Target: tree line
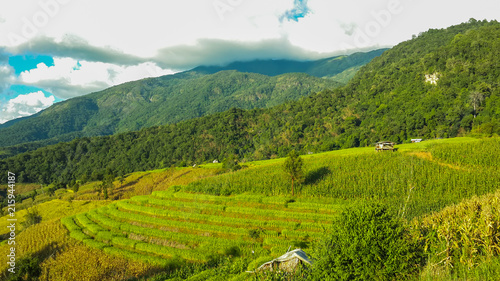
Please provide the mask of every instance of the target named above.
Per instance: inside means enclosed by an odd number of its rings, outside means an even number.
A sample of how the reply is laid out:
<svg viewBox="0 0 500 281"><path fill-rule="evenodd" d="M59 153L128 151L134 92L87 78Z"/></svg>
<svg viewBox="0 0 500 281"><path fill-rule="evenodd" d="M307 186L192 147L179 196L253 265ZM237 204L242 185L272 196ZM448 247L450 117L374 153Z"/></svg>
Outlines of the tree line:
<svg viewBox="0 0 500 281"><path fill-rule="evenodd" d="M442 30L431 30L386 52L361 69L349 84L342 88L324 91L267 109L246 110L233 108L227 111L168 125L143 129L139 131L103 137L86 137L25 153L0 161L0 169L15 171L23 182L49 183L58 181L69 182L74 179L96 180L104 178L107 169L116 174L167 167L174 165L191 165L231 157L244 161L283 157L295 149L299 154L362 146L369 146L380 140L387 140L399 143L407 142L412 138L432 138L451 137L473 133L490 135L500 133L500 92L497 79L500 75L500 69L494 65L500 57L500 24L495 21L472 21ZM426 83L426 74L434 74L439 78L436 84Z"/></svg>

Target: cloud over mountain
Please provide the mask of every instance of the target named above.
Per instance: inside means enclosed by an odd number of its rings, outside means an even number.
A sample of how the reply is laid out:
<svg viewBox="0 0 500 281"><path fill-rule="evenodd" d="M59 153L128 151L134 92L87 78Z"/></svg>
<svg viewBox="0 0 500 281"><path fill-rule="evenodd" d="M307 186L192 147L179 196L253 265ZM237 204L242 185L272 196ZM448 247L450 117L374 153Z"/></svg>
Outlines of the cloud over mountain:
<svg viewBox="0 0 500 281"><path fill-rule="evenodd" d="M2 105L0 109L1 115L0 120L0 124L12 119L31 115L36 113L48 107L53 104L55 100L54 96L46 97L44 93L40 91L36 92L30 93L24 95L20 95L15 98L9 100L6 104Z"/></svg>
<svg viewBox="0 0 500 281"><path fill-rule="evenodd" d="M67 57L79 60L83 60L91 62L98 62L109 63L119 65L136 65L145 62L146 59L131 55L109 47L99 47L91 45L83 38L76 36L65 35L59 43L55 39L44 36L37 37L27 42L9 49L14 53L22 54L27 53L35 53L49 55L56 57Z"/></svg>
<svg viewBox="0 0 500 281"><path fill-rule="evenodd" d="M235 61L247 61L257 59L281 59L312 60L337 55L339 52L325 53L320 53L304 49L294 45L285 37L274 39L269 39L251 42L234 41L217 39L199 39L196 44L175 46L161 49L158 53L152 60L156 62L162 67L176 69L187 69L202 65L223 65Z"/></svg>

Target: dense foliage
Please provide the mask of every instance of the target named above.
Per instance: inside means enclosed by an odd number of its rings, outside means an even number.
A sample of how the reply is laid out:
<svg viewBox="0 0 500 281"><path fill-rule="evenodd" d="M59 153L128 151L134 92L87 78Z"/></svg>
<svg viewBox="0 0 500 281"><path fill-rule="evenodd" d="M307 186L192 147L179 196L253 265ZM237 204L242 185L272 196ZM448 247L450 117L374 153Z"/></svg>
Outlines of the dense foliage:
<svg viewBox="0 0 500 281"><path fill-rule="evenodd" d="M103 91L61 102L42 112L32 116L18 119L0 125L0 146L12 146L0 151L0 157L5 157L63 141L69 141L77 137L105 135L136 130L148 127L168 124L227 110L233 107L246 109L257 108L265 108L278 105L324 89L334 88L346 83L360 67L382 53L385 49L369 52L305 62L276 60L241 62L231 64L225 67L199 67L193 70L172 75L126 83ZM334 75L342 75L337 80ZM332 79L319 79L325 76Z"/></svg>
<svg viewBox="0 0 500 281"><path fill-rule="evenodd" d="M339 218L334 221L331 233L326 234L324 239L317 245L317 259L314 266L314 280L402 280L407 278L418 270L424 259L423 246L418 243L418 236L413 237L403 223L391 215L384 206L376 204L370 204L349 208L343 211Z"/></svg>
<svg viewBox="0 0 500 281"><path fill-rule="evenodd" d="M195 72L184 73L126 83L100 92L62 102L32 117L16 122L11 126L1 129L0 142L2 146L17 145L6 150L7 153L23 152L41 146L62 141L67 141L76 137L106 135L122 132L138 130L142 128L178 122L184 120L224 111L234 107L246 109L272 107L324 89L337 87L341 84L328 79L322 79L299 73L285 74L274 77L251 73L243 73L235 71L224 71L213 74L206 75Z"/></svg>
<svg viewBox="0 0 500 281"><path fill-rule="evenodd" d="M431 279L451 279L466 275L466 280L496 280L500 272L499 262L500 261L500 191L479 197L475 196L456 205L450 206L437 213L432 214L426 217L420 222L416 222L415 226L425 235L426 251L429 256L426 274ZM481 272L481 267L487 267L489 263L493 264L497 262L497 266L492 266L489 271Z"/></svg>
<svg viewBox="0 0 500 281"><path fill-rule="evenodd" d="M17 269L14 274L9 274L6 280L9 281L18 281L33 280L37 280L41 273L40 262L37 257L26 257L20 259L16 264Z"/></svg>
<svg viewBox="0 0 500 281"><path fill-rule="evenodd" d="M489 134L500 133L499 89L497 80L500 75L500 69L493 64L500 56L500 24L495 21L471 22L440 30L431 30L386 52L361 69L352 81L344 88L324 91L314 95L267 109L240 110L235 109L170 125L107 137L83 138L49 147L0 161L0 168L20 172L22 181L47 183L60 179L64 181L82 177L97 179L109 168L116 173L167 167L173 164L194 164L235 155L240 160L266 159L284 156L293 149L305 153L369 145L382 139L403 142L418 136L425 138L452 137L470 132ZM471 103L471 94L479 91L484 95L482 102ZM426 81L426 75L433 75L439 78L435 85ZM299 79L290 85L289 81L282 85L293 88L301 83Z"/></svg>
<svg viewBox="0 0 500 281"><path fill-rule="evenodd" d="M401 43L365 67L351 82L349 94L352 98L350 109L360 128L349 134L361 142L371 135L370 131L374 130L378 136L400 142L412 137L452 137L471 130L488 134L500 132L499 100L500 92L498 81L500 70L496 64L500 55L500 24L496 22L476 21L472 19L469 22L442 30L429 30L413 40ZM473 102L472 97L478 91L484 98ZM433 74L437 79L434 85L430 79ZM474 110L474 102L478 107Z"/></svg>

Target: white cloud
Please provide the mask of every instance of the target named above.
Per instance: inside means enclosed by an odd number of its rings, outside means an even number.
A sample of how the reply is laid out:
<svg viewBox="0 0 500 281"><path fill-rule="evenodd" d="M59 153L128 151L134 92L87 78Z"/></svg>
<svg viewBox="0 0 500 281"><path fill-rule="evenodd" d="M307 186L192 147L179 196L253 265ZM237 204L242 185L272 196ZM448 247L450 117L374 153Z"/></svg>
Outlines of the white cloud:
<svg viewBox="0 0 500 281"><path fill-rule="evenodd" d="M10 85L12 84L15 79L14 77L14 73L13 69L9 66L0 64L0 93Z"/></svg>
<svg viewBox="0 0 500 281"><path fill-rule="evenodd" d="M331 55L394 45L430 28L443 28L466 21L472 17L479 19L498 19L498 0L457 1L445 0L440 1L374 0L341 1L321 0L197 0L170 1L158 0L131 1L114 0L25 0L21 1L0 1L0 58L3 51L14 54L45 54L55 58L55 65L50 67L42 64L35 69L25 72L16 80L11 69L0 63L0 91L14 83L36 86L61 98L69 98L100 90L110 86L133 80L172 73L169 69L182 70L202 64L228 63L233 60L249 60L257 58L286 58L315 59ZM390 5L400 5L401 12L390 14L390 20L384 21L383 14ZM217 11L215 3L222 4L226 9ZM81 66L75 67L79 61ZM288 20L282 20L285 15Z"/></svg>
<svg viewBox="0 0 500 281"><path fill-rule="evenodd" d="M108 63L96 62L80 61L70 58L54 58L54 65L49 67L42 63L38 64L37 68L27 71L22 72L19 77L19 84L31 85L43 88L52 93L57 97L65 99L86 94L104 89L111 86L148 77L154 77L173 73L172 71L160 68L155 63L144 63L132 66L120 66Z"/></svg>
<svg viewBox="0 0 500 281"><path fill-rule="evenodd" d="M40 91L35 92L17 96L16 98L10 100L5 104L1 108L1 112L0 123L4 123L10 120L17 118L31 115L36 113L52 105L55 100L54 96L46 97L44 93Z"/></svg>
<svg viewBox="0 0 500 281"><path fill-rule="evenodd" d="M172 1L153 0L137 1L107 0L26 0L24 1L0 1L0 11L9 11L3 13L4 23L0 25L0 46L10 46L17 45L9 39L14 35L23 38L22 42L31 41L40 36L61 40L68 35L76 36L84 39L89 45L97 48L110 47L126 54L143 58L154 57L158 50L170 47L192 44L202 39L215 39L253 42L266 39L274 39L282 37L295 38L291 41L298 46L310 47L315 45L309 43L313 36L317 42L319 37L328 37L330 41L344 40L340 35L345 35L345 31L339 34L341 24L354 25L364 28L372 19L371 13L385 9L390 2L397 2L406 7L403 15L394 20L384 33L373 39L373 45L383 45L397 43L410 38L414 30L425 31L432 27L444 27L466 21L471 17L479 19L498 19L498 0L458 1L445 0L441 1L371 0L345 1L317 0L194 0ZM306 16L298 21L289 21L279 22L281 17L288 14L291 18L302 13ZM330 44L315 49L327 49L328 53L338 51L338 44ZM215 2L227 7L222 13L215 8ZM311 18L308 23L306 17Z"/></svg>

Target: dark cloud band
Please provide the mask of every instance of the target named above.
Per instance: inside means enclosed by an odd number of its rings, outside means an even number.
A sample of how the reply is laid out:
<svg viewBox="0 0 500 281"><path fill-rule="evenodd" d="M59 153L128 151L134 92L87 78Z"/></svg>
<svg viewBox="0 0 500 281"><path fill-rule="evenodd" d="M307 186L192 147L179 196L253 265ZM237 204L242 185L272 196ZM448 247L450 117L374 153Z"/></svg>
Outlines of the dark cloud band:
<svg viewBox="0 0 500 281"><path fill-rule="evenodd" d="M54 38L42 37L38 37L31 40L12 49L12 52L19 54L29 53L50 55L56 57L70 57L79 60L83 60L93 62L101 62L124 66L136 65L147 61L145 59L118 51L111 48L99 47L93 46L83 39L75 36L65 36L61 42L55 42Z"/></svg>

